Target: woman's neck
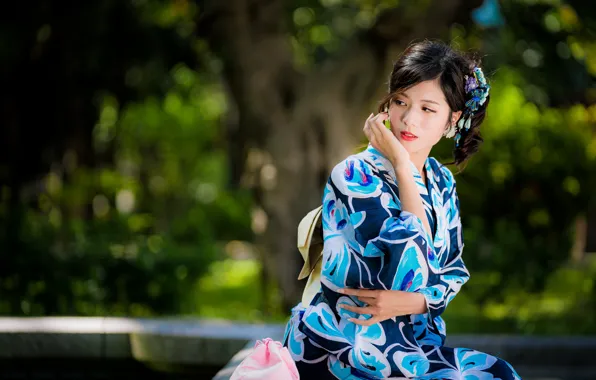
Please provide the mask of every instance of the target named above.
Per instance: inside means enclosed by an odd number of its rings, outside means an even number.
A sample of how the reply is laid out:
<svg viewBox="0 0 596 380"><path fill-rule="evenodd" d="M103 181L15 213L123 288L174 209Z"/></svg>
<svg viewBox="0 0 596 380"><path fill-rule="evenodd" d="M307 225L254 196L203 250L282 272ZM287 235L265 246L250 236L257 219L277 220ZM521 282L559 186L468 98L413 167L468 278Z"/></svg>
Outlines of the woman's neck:
<svg viewBox="0 0 596 380"><path fill-rule="evenodd" d="M424 176L425 175L424 170L426 160L428 157L428 153L411 153L410 156L410 160L414 165L418 171L421 175L424 180Z"/></svg>

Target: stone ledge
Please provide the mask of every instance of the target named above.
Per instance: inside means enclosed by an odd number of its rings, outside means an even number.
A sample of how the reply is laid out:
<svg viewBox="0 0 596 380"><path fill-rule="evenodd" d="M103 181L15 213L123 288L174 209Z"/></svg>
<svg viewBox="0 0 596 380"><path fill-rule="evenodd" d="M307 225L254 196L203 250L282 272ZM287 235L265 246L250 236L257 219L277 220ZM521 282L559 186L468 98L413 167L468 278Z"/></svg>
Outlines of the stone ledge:
<svg viewBox="0 0 596 380"><path fill-rule="evenodd" d="M214 378L218 380L228 380L238 364L251 352L256 340L268 337L281 341L285 325L258 325L208 320L178 319L162 319L45 317L41 318L0 318L0 360L31 359L113 359L134 360L164 371L187 371L207 366L217 369L222 368ZM468 347L499 356L513 364L524 379L575 380L596 378L596 366L592 363L596 352L596 337L564 336L546 337L488 335L452 335L447 338L446 345L454 347Z"/></svg>
<svg viewBox="0 0 596 380"><path fill-rule="evenodd" d="M529 367L541 368L551 366L573 367L577 366L582 368L592 367L594 355L596 354L596 337L568 336L533 336L487 335L454 335L447 338L446 345L452 347L466 347L489 353L499 357L513 364L522 365ZM596 371L593 376L596 378Z"/></svg>
<svg viewBox="0 0 596 380"><path fill-rule="evenodd" d="M246 343L275 333L284 327L280 325L257 325L208 320L112 318L94 317L84 318L66 317L13 318L0 318L0 359L53 358L100 359L132 359L146 363L159 363L159 367L224 366Z"/></svg>
<svg viewBox="0 0 596 380"><path fill-rule="evenodd" d="M63 333L20 332L10 333L1 332L0 335L0 359L34 358L35 357L58 358L64 357L79 358L93 358L98 359L102 357L102 334L82 333L73 334Z"/></svg>

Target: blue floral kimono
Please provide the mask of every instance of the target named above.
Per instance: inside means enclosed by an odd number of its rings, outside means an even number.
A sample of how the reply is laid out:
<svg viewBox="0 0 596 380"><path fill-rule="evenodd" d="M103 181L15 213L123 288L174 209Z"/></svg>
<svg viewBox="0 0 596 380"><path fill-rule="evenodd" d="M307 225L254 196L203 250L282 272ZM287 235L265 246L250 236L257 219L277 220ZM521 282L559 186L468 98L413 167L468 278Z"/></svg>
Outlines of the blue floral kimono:
<svg viewBox="0 0 596 380"><path fill-rule="evenodd" d="M333 169L324 191L322 213L323 236L324 240L321 279L321 288L309 305L298 304L292 311L292 316L287 326L284 340L303 379L369 379L398 378L437 379L521 379L512 367L502 359L470 349L444 347L446 329L441 314L470 277L462 259L462 229L455 183L452 173L433 158L428 158L425 163L427 183L423 182L419 172L412 163L415 178L432 232L430 237L419 218L412 213L402 210L394 171L389 161L370 145L364 152L350 156ZM336 291L343 287L408 291L423 293L427 302L428 313L395 317L367 327L348 322L349 317L368 319L371 315L360 315L337 307L341 304L364 306L356 297L342 295Z"/></svg>

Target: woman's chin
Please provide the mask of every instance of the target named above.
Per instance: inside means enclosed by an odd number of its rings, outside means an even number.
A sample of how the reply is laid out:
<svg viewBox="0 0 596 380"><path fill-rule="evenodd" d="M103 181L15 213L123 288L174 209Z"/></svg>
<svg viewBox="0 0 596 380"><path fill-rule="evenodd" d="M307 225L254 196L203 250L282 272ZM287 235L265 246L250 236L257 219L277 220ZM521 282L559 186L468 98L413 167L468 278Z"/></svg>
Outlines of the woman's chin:
<svg viewBox="0 0 596 380"><path fill-rule="evenodd" d="M417 144L419 139L417 138L413 140L405 139L399 134L395 136L398 140L406 149L407 151L408 147L409 147Z"/></svg>
<svg viewBox="0 0 596 380"><path fill-rule="evenodd" d="M410 141L406 140L398 139L407 152L411 154L420 150L420 148L418 142L419 141Z"/></svg>

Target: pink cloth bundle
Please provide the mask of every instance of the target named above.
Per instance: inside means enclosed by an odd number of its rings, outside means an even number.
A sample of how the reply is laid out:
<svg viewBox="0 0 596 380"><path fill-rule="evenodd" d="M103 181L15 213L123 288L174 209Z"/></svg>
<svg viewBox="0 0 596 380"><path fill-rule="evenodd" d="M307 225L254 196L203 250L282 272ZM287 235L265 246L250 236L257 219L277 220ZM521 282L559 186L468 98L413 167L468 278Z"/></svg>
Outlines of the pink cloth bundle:
<svg viewBox="0 0 596 380"><path fill-rule="evenodd" d="M299 380L299 374L296 366L287 348L282 345L280 341L275 341L270 338L257 341L253 350L239 365L233 373L230 380Z"/></svg>

